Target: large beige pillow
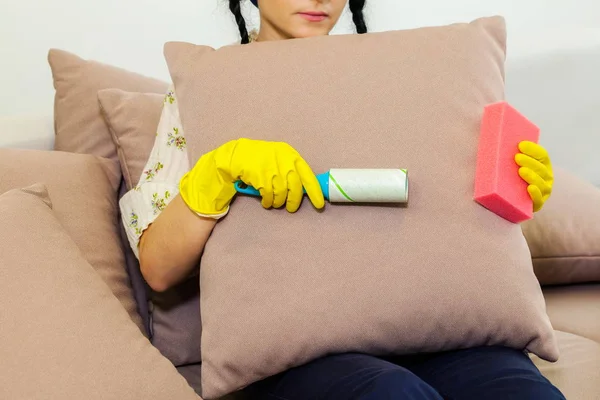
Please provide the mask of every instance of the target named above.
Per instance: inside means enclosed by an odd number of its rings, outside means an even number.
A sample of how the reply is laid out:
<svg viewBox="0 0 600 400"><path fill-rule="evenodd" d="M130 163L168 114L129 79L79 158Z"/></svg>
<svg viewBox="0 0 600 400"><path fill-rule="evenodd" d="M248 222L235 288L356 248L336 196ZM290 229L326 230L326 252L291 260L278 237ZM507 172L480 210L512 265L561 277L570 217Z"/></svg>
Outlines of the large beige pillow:
<svg viewBox="0 0 600 400"><path fill-rule="evenodd" d="M219 50L183 43L168 43L165 52L178 97L191 160L236 137L287 141L301 153L318 173L333 168L408 168L410 179L410 205L403 207L329 205L318 213L307 203L294 215L282 210L264 210L256 198L238 197L227 217L217 226L205 250L201 267L202 361L202 395L211 399L325 354L350 351L376 354L426 352L482 345L502 345L528 350L548 360L557 360L558 348L521 228L498 217L473 201L474 178L481 117L485 105L504 99L505 24L502 18L486 18L467 24L355 36L347 35L226 47Z"/></svg>
<svg viewBox="0 0 600 400"><path fill-rule="evenodd" d="M105 118L118 149L121 168L129 189L136 185L151 152L156 136L156 131L164 101L164 96L151 93L128 92L117 89L106 89L98 92L98 97ZM188 365L201 362L199 337L201 333L199 286L197 276L195 276L163 293L150 292L151 309L150 328L153 345L176 366Z"/></svg>
<svg viewBox="0 0 600 400"><path fill-rule="evenodd" d="M117 162L117 150L111 138L110 133L102 117L97 98L98 90L109 88L118 88L130 91L165 93L168 87L167 83L119 68L94 61L83 59L71 53L56 49L50 49L48 56L56 90L54 111L55 127L55 149L62 151L90 154L111 159Z"/></svg>
<svg viewBox="0 0 600 400"><path fill-rule="evenodd" d="M555 168L555 183L553 193L544 208L536 214L534 219L523 224L523 231L532 253L534 269L541 284L546 285L567 284L591 282L600 282L600 189L560 168Z"/></svg>
<svg viewBox="0 0 600 400"><path fill-rule="evenodd" d="M53 200L54 208L57 217L80 249L84 257L95 269L120 301L134 322L143 330L143 325L135 302L125 264L119 229L117 194L121 177L118 163L88 155L73 154L55 151L0 149L0 194L10 190L31 185L40 181L46 184Z"/></svg>
<svg viewBox="0 0 600 400"><path fill-rule="evenodd" d="M0 255L0 327L0 399L54 400L75 399L97 400L148 399L199 399L173 366L155 350L133 323L111 291L81 255L79 249L54 215L44 186L36 185L23 190L14 190L0 196L0 240L2 244Z"/></svg>

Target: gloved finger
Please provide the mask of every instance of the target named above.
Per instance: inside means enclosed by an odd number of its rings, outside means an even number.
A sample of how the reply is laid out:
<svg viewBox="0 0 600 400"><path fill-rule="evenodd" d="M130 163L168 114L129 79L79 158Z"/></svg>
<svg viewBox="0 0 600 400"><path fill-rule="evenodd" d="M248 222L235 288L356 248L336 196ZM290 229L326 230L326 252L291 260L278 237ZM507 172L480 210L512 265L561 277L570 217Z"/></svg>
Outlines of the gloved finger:
<svg viewBox="0 0 600 400"><path fill-rule="evenodd" d="M537 212L542 208L544 203L543 196L541 192L537 186L533 185L529 185L527 189L530 196L533 202L533 212Z"/></svg>
<svg viewBox="0 0 600 400"><path fill-rule="evenodd" d="M303 189L301 181L299 176L296 171L290 171L287 176L288 184L288 191L286 208L288 212L292 213L296 212L299 208L301 204L303 197Z"/></svg>
<svg viewBox="0 0 600 400"><path fill-rule="evenodd" d="M543 164L548 165L550 160L548 153L544 147L536 143L528 141L521 141L518 147L520 152L533 158L539 161Z"/></svg>
<svg viewBox="0 0 600 400"><path fill-rule="evenodd" d="M549 182L553 181L553 173L548 167L537 160L528 155L521 153L517 153L515 156L515 162L521 167L529 168L530 169L537 174L544 180Z"/></svg>
<svg viewBox="0 0 600 400"><path fill-rule="evenodd" d="M271 187L264 187L260 189L259 190L262 198L261 203L262 206L266 209L272 208L274 195L273 188Z"/></svg>
<svg viewBox="0 0 600 400"><path fill-rule="evenodd" d="M302 184L311 202L316 209L321 209L325 206L325 202L322 190L316 177L312 170L306 161L301 158L299 158L295 163L296 170L298 174Z"/></svg>
<svg viewBox="0 0 600 400"><path fill-rule="evenodd" d="M273 208L281 208L285 203L288 192L287 183L280 175L275 175L272 180L273 194Z"/></svg>
<svg viewBox="0 0 600 400"><path fill-rule="evenodd" d="M528 168L523 168L523 167L519 169L519 173L520 177L530 185L534 185L539 189L543 196L549 195L551 191L551 186L532 170Z"/></svg>

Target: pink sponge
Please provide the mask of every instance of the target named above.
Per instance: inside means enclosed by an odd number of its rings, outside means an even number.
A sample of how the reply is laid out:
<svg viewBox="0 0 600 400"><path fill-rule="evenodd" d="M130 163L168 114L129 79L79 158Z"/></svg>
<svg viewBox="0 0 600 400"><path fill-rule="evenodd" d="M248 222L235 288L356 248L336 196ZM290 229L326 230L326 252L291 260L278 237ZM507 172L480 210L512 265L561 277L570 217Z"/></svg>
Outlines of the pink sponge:
<svg viewBox="0 0 600 400"><path fill-rule="evenodd" d="M532 201L527 191L527 183L521 179L518 173L519 166L515 162L514 157L519 152L518 144L525 140L537 143L539 139L539 128L522 115L505 101L486 106L484 110L477 159L474 199L483 206L503 218L515 224L533 218L533 206Z"/></svg>

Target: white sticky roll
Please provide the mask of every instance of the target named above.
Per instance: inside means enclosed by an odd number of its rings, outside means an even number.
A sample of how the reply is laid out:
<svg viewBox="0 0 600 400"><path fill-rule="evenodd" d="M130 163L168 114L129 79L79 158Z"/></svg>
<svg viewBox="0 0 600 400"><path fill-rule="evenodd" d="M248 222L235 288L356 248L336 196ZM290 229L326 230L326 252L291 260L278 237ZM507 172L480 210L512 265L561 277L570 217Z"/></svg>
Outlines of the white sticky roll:
<svg viewBox="0 0 600 400"><path fill-rule="evenodd" d="M406 203L408 200L408 175L407 170L399 169L331 169L329 177L329 201L341 203Z"/></svg>

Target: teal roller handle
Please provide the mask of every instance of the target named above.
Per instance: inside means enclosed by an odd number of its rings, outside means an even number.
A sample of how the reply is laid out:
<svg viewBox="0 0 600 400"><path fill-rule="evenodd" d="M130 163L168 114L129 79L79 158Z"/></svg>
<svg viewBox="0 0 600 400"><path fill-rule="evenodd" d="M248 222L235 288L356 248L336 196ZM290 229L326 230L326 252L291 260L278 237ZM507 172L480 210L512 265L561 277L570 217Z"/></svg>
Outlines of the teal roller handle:
<svg viewBox="0 0 600 400"><path fill-rule="evenodd" d="M253 196L260 196L260 192L253 187L251 186L246 185L243 181L239 180L241 181L236 181L234 185L237 192L243 194Z"/></svg>
<svg viewBox="0 0 600 400"><path fill-rule="evenodd" d="M237 181L233 184L237 192L243 194L256 197L260 197L260 192L252 186L247 185L241 181ZM326 200L329 200L329 172L325 172L316 176L321 188L323 195ZM305 189L303 193L306 193Z"/></svg>

